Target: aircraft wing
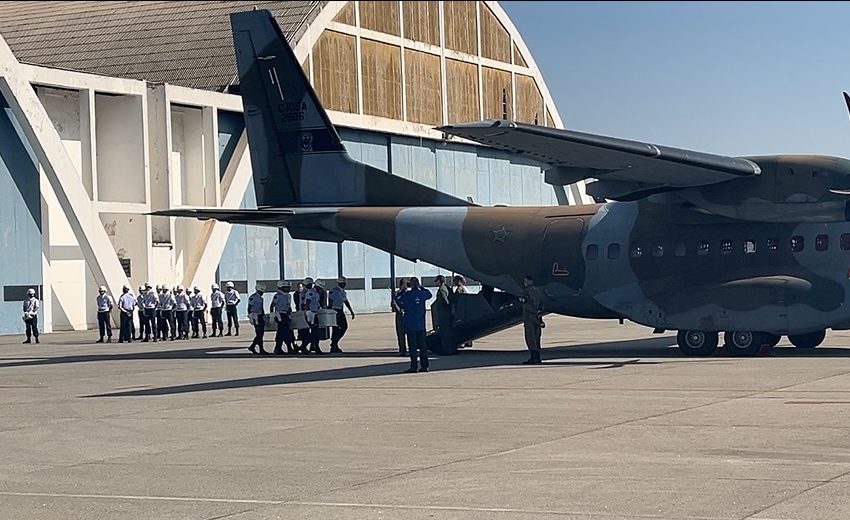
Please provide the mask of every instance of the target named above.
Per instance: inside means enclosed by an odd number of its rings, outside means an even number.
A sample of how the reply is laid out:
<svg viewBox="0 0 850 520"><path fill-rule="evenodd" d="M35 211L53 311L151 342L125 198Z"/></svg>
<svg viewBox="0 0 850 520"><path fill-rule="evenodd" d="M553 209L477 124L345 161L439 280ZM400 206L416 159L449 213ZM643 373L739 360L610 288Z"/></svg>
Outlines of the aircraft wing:
<svg viewBox="0 0 850 520"><path fill-rule="evenodd" d="M332 242L341 242L344 238L321 224L324 220L335 215L340 208L306 208L284 209L279 208L259 209L190 208L180 208L153 212L149 214L155 216L196 218L200 220L214 220L233 224L237 224L287 228L293 238L299 239Z"/></svg>
<svg viewBox="0 0 850 520"><path fill-rule="evenodd" d="M546 181L551 184L564 185L595 177L596 182L587 185L587 193L592 196L620 200L632 200L657 192L714 184L738 178L755 176L761 173L760 167L754 162L744 158L717 155L592 134L520 123L506 120L489 120L438 127L443 132L514 153L552 166L546 173Z"/></svg>

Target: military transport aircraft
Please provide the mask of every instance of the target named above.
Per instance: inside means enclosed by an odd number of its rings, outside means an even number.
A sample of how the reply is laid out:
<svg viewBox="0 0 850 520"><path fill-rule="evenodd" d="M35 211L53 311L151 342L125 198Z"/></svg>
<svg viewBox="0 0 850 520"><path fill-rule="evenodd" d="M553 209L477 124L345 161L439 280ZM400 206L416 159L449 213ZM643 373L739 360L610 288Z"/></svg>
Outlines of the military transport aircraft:
<svg viewBox="0 0 850 520"><path fill-rule="evenodd" d="M422 260L471 277L508 292L520 294L522 276L532 274L544 292L547 312L588 318L627 319L658 330L677 330L680 350L688 355L708 355L717 348L719 332L724 330L726 349L730 355L754 355L764 344L775 344L783 334L798 348L814 348L823 341L826 329L850 329L850 198L850 161L841 158L795 155L729 157L502 120L483 121L440 127L444 133L513 152L547 165L547 182L564 185L588 178L587 193L603 203L577 206L531 207L481 207L351 159L271 14L265 10L233 14L231 18L258 209L175 209L154 214L287 228L294 238L335 242L358 241L410 260Z"/></svg>

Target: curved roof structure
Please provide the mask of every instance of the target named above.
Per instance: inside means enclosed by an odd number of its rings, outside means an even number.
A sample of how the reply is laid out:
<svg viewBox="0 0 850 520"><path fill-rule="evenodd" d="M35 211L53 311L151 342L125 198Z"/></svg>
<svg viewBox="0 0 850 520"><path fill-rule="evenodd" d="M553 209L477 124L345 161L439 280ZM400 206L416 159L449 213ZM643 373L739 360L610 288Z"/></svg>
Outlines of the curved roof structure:
<svg viewBox="0 0 850 520"><path fill-rule="evenodd" d="M256 8L269 9L274 14L327 108L339 114L335 120L367 127L372 119L407 123L401 133L420 133L411 127L433 128L442 124L503 117L534 124L563 127L541 75L522 38L497 2L455 1L450 2L302 1L144 1L10 1L0 3L0 32L20 62L47 67L217 91L230 91L237 82L228 13Z"/></svg>

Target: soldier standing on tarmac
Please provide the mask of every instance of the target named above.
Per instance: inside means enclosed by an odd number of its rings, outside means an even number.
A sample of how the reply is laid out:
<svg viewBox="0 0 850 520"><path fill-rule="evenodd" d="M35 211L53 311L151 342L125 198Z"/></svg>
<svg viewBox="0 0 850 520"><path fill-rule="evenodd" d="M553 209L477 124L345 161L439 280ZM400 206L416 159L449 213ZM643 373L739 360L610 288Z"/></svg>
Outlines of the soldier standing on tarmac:
<svg viewBox="0 0 850 520"><path fill-rule="evenodd" d="M526 344L531 356L522 364L538 364L542 363L541 354L541 339L543 323L542 318L542 309L540 290L534 285L534 281L531 275L526 275L523 279L524 292L521 298L523 321Z"/></svg>
<svg viewBox="0 0 850 520"><path fill-rule="evenodd" d="M395 330L397 338L397 342L399 351L399 356L403 357L407 356L407 345L405 335L403 316L403 311L397 300L398 296L407 290L408 285L406 279L402 278L398 280L398 288L393 293L391 299L391 308L395 316Z"/></svg>

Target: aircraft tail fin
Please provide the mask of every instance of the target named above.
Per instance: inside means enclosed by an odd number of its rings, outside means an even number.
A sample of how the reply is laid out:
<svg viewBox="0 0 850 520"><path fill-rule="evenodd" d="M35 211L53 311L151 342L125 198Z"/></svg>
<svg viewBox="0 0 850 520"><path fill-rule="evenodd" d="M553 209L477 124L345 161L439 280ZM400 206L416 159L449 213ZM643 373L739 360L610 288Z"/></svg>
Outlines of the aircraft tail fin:
<svg viewBox="0 0 850 520"><path fill-rule="evenodd" d="M272 14L267 9L231 14L231 21L246 127L249 143L258 207L315 206L391 206L470 205L467 201L450 196L433 189L352 160Z"/></svg>

